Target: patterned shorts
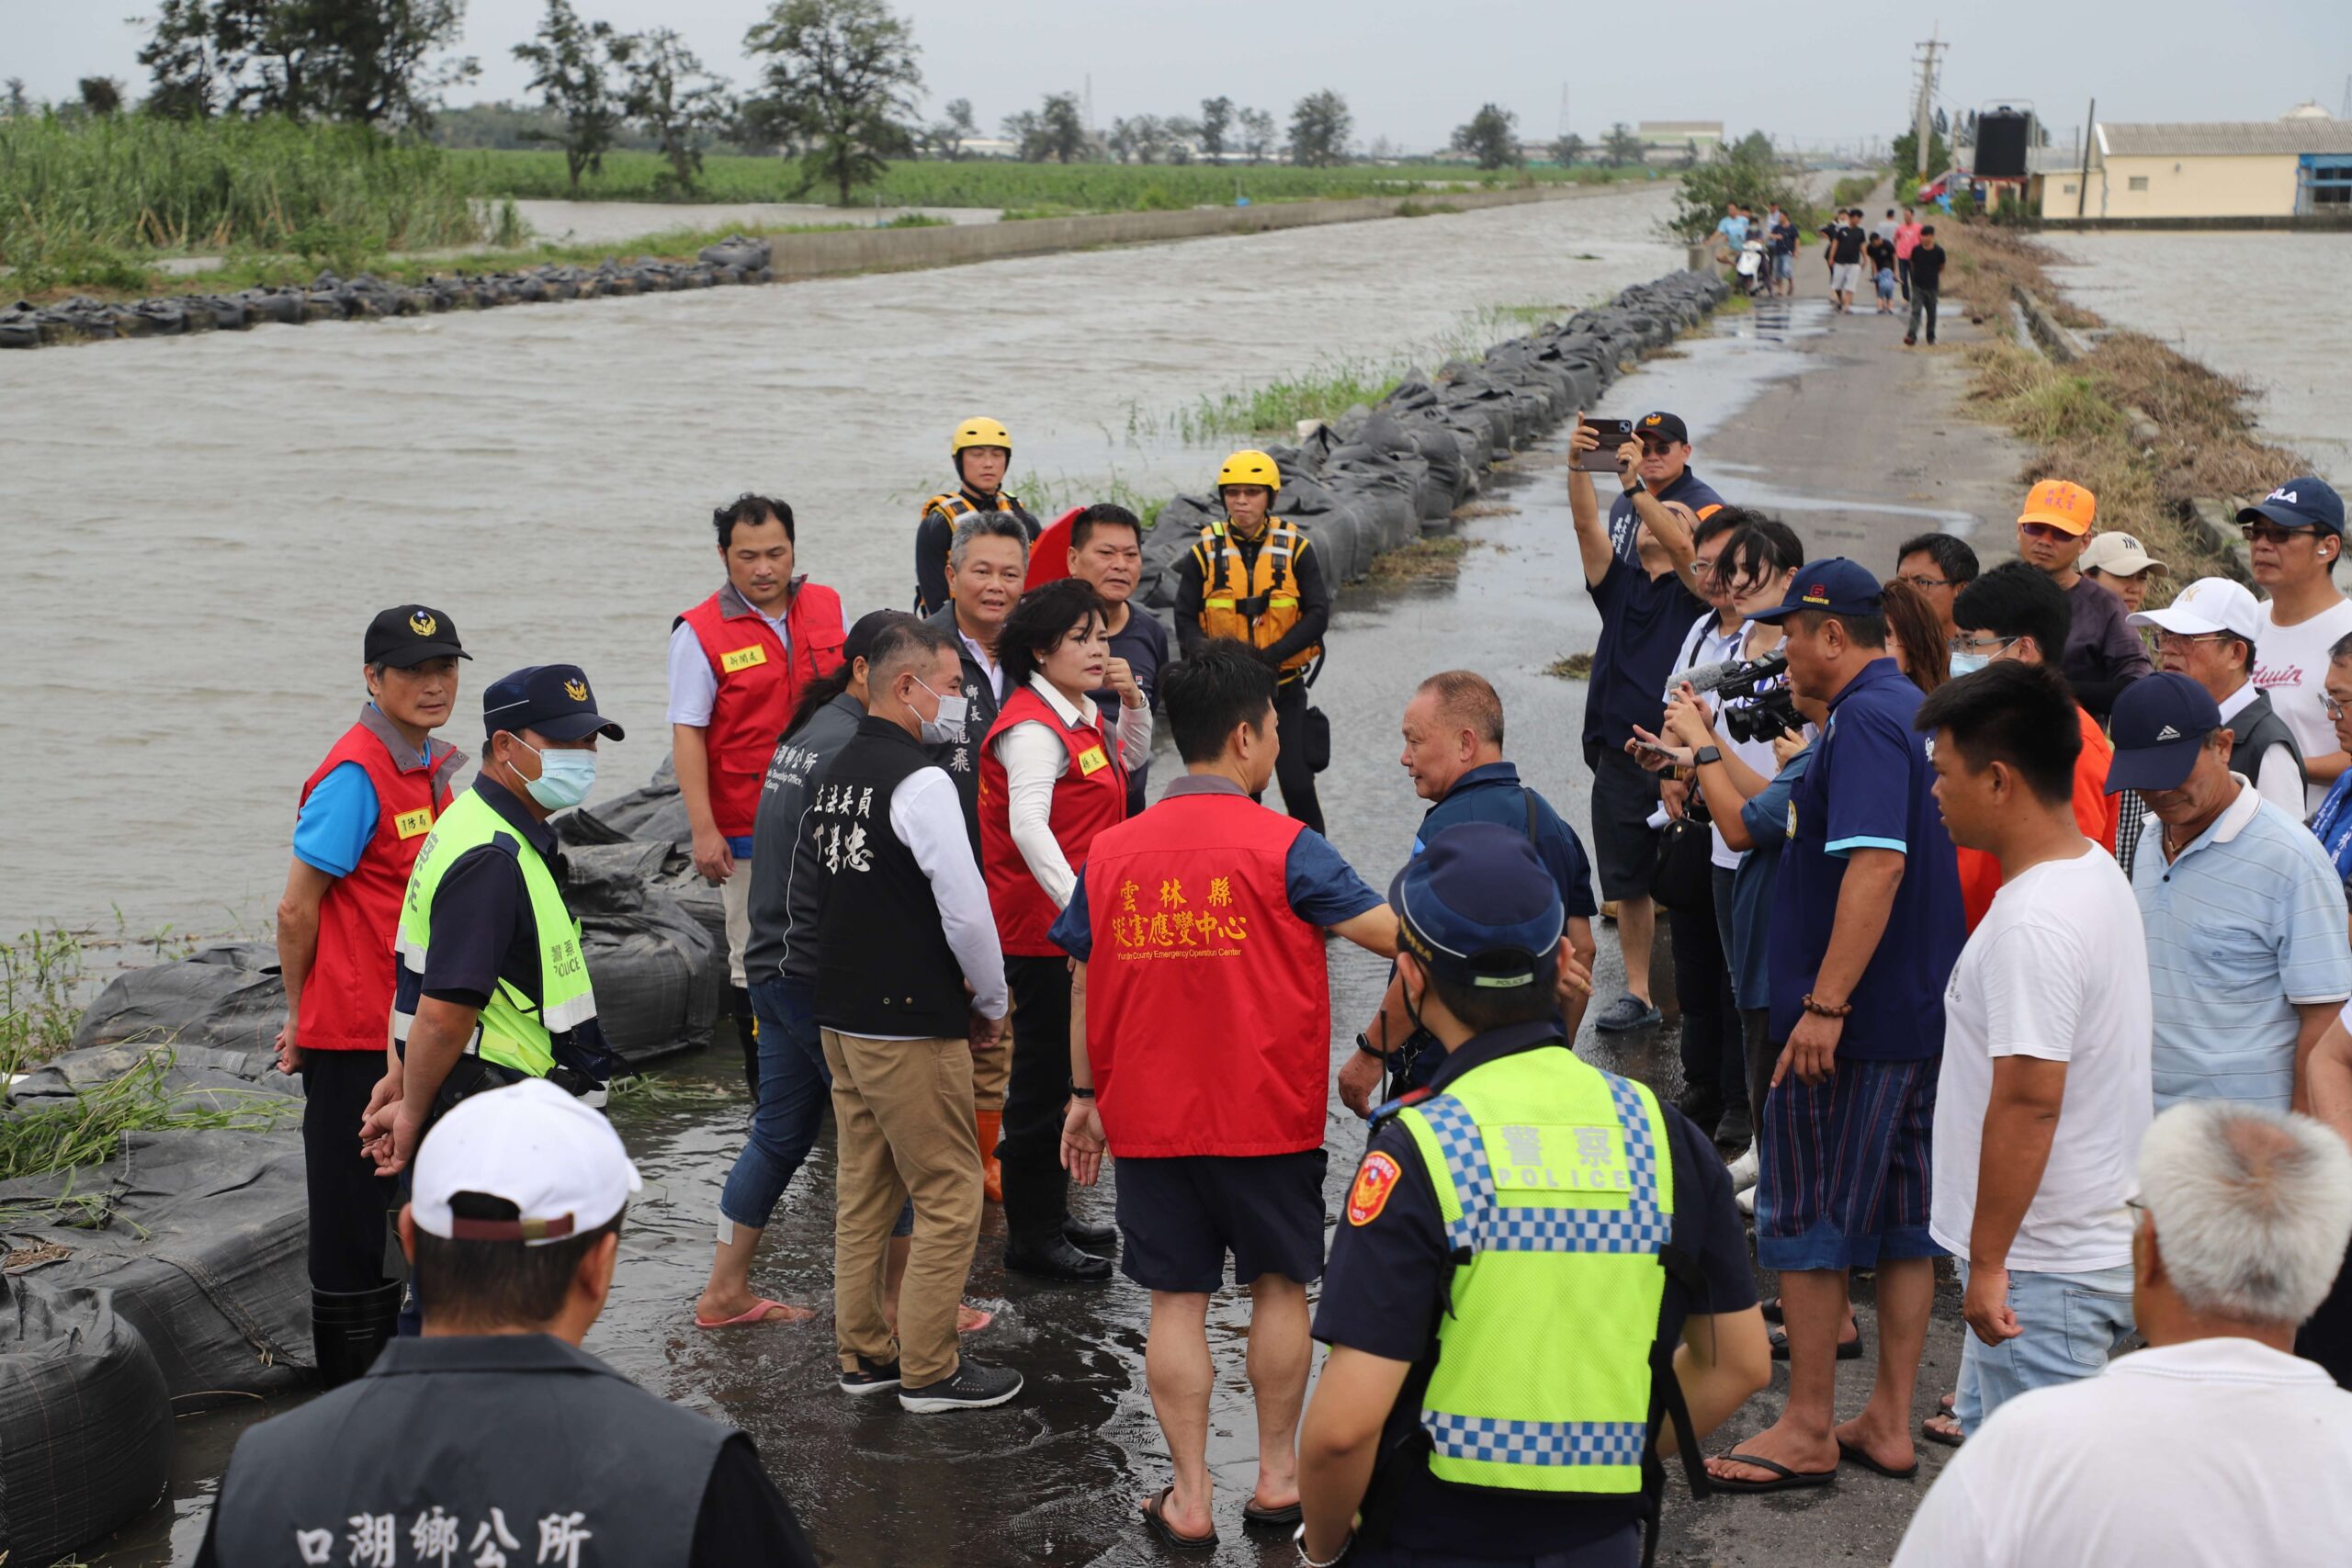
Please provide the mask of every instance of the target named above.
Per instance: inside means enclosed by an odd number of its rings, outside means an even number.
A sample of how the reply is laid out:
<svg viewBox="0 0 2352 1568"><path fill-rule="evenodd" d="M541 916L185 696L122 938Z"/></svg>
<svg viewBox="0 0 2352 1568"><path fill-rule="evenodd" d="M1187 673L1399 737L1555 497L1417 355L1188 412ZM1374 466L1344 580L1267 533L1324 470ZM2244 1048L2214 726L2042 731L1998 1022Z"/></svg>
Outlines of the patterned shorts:
<svg viewBox="0 0 2352 1568"><path fill-rule="evenodd" d="M1764 1108L1756 1217L1758 1262L1774 1270L1832 1270L1871 1266L1881 1260L1945 1256L1928 1233L1931 1194L1931 1137L1939 1060L1838 1062L1829 1081L1808 1088L1792 1075L1770 1091Z"/></svg>

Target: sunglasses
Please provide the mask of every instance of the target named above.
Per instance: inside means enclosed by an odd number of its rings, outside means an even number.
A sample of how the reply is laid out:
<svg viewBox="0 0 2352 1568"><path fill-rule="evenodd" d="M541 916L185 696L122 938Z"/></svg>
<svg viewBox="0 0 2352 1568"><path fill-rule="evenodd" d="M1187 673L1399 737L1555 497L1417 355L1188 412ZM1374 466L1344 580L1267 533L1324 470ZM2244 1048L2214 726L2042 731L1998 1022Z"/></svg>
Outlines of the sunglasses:
<svg viewBox="0 0 2352 1568"><path fill-rule="evenodd" d="M2052 525L2036 522L2021 522L2018 525L2020 532L2035 539L2049 540L2077 539L2081 535Z"/></svg>
<svg viewBox="0 0 2352 1568"><path fill-rule="evenodd" d="M2318 530L2314 528L2288 528L2269 524L2244 524L2240 530L2244 538L2250 543L2260 543L2276 547L2296 538L2309 537L2316 541Z"/></svg>
<svg viewBox="0 0 2352 1568"><path fill-rule="evenodd" d="M1645 440L1641 443L1645 455L1654 457L1670 456L1678 444L1671 442L1657 442Z"/></svg>

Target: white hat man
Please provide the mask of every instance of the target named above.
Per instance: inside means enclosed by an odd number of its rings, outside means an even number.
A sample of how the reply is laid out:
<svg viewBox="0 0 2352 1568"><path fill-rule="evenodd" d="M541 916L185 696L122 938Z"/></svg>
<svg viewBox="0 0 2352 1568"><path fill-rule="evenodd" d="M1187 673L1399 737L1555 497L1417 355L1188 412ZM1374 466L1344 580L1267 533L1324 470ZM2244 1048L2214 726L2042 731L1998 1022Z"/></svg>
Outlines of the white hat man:
<svg viewBox="0 0 2352 1568"><path fill-rule="evenodd" d="M2156 630L2159 668L2188 676L2205 688L2219 706L2224 726L2233 732L2232 769L2253 781L2260 794L2294 818L2303 816L2305 779L2301 750L2290 728L2251 679L2261 617L2257 602L2248 589L2227 578L2207 577L2190 583L2164 609L2131 615L2132 626Z"/></svg>
<svg viewBox="0 0 2352 1568"><path fill-rule="evenodd" d="M2169 576L2166 564L2149 556L2140 540L2129 534L2111 532L2097 535L2084 551L2077 565L2086 576L2120 600L2128 611L2137 613L2143 607L2149 587L2155 577Z"/></svg>

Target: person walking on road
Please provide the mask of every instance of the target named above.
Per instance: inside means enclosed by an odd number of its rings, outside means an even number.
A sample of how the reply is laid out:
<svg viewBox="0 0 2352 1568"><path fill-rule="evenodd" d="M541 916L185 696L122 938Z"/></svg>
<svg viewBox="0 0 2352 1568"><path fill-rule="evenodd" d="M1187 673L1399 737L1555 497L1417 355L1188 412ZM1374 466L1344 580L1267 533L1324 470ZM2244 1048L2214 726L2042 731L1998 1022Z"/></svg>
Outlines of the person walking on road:
<svg viewBox="0 0 2352 1568"><path fill-rule="evenodd" d="M402 1288L384 1279L387 1214L398 1204L392 1187L356 1142L375 1086L386 1074L396 968L393 944L411 870L435 820L452 803L451 782L466 757L432 735L452 714L458 693L458 660L469 658L444 612L406 604L376 615L363 638L363 678L369 700L302 786L287 886L276 913L276 943L288 1006L276 1045L280 1071L301 1074L312 1334L322 1382L331 1389L363 1375L395 1326Z"/></svg>
<svg viewBox="0 0 2352 1568"><path fill-rule="evenodd" d="M1896 226L1894 237L1899 282L1903 299L1907 303L1912 296L1912 278L1910 262L1918 245L1923 231L1914 209L1906 207L1902 209L1902 221Z"/></svg>
<svg viewBox="0 0 2352 1568"><path fill-rule="evenodd" d="M1924 315L1927 344L1933 347L1937 341L1937 312L1940 289L1940 276L1948 255L1938 242L1934 224L1921 225L1917 240L1908 258L1910 311L1904 344L1909 346L1917 345Z"/></svg>
<svg viewBox="0 0 2352 1568"><path fill-rule="evenodd" d="M843 635L841 601L834 591L796 574L796 523L788 503L747 493L712 514L727 581L715 593L673 619L669 649L669 716L674 773L692 830L695 868L723 889L730 1002L747 1079L756 1100L759 1060L745 973L751 857L757 805L771 758L804 687L839 668Z"/></svg>
<svg viewBox="0 0 2352 1568"><path fill-rule="evenodd" d="M951 460L956 469L958 490L926 500L915 532L916 615L929 616L944 611L954 592L948 563L953 541L965 521L977 514L1001 514L1019 528L1024 547L1037 538L1041 531L1039 521L1001 488L1011 461L1012 441L1007 428L995 419L977 415L957 424L951 437Z"/></svg>
<svg viewBox="0 0 2352 1568"><path fill-rule="evenodd" d="M1169 721L1187 771L1143 816L1101 832L1051 938L1076 960L1061 1157L1075 1180L1092 1185L1106 1150L1115 1163L1123 1272L1151 1293L1145 1377L1175 1472L1170 1484L1140 1503L1147 1529L1173 1549L1204 1551L1217 1545L1206 1452L1213 1380L1206 1314L1231 1255L1234 1280L1250 1292L1248 1372L1256 1403L1259 1464L1244 1522L1288 1528L1299 1518L1295 1436L1312 1358L1306 1289L1322 1273L1330 1003L1325 938L1334 934L1385 958L1396 954L1396 923L1388 908L1317 831L1257 803L1284 745L1272 671L1245 644L1217 638L1170 671L1165 691Z"/></svg>
<svg viewBox="0 0 2352 1568"><path fill-rule="evenodd" d="M1860 209L1851 209L1840 215L1840 221L1830 231L1828 250L1830 260L1830 292L1835 310L1839 314L1849 312L1858 288L1869 235L1862 224Z"/></svg>

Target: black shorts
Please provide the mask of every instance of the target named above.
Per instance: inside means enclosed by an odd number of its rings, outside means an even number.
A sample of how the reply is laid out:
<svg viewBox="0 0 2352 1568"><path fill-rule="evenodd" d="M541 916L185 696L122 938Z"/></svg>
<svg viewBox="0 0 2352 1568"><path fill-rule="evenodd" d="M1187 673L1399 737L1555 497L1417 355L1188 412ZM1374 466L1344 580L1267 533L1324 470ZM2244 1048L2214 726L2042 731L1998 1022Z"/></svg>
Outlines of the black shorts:
<svg viewBox="0 0 2352 1568"><path fill-rule="evenodd" d="M1593 856L1602 900L1648 897L1659 830L1647 825L1660 800L1658 779L1621 751L1600 751L1591 793Z"/></svg>
<svg viewBox="0 0 2352 1568"><path fill-rule="evenodd" d="M1116 1217L1122 1236L1122 1269L1128 1278L1148 1290L1193 1293L1214 1292L1224 1283L1226 1254L1232 1253L1234 1282L1246 1285L1263 1274L1277 1274L1305 1285L1321 1277L1324 1263L1323 1186L1327 1167L1323 1149L1272 1156L1122 1158L1116 1160Z"/></svg>

